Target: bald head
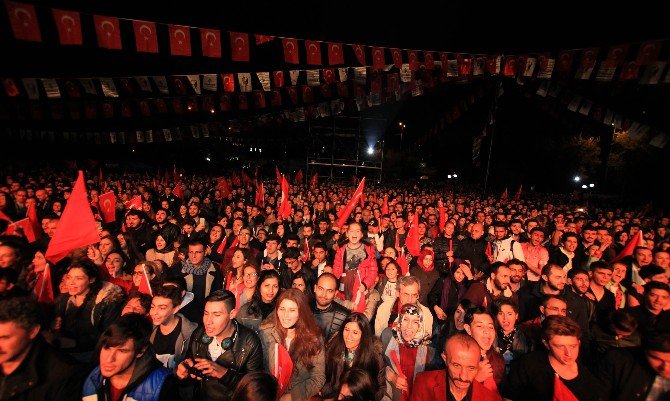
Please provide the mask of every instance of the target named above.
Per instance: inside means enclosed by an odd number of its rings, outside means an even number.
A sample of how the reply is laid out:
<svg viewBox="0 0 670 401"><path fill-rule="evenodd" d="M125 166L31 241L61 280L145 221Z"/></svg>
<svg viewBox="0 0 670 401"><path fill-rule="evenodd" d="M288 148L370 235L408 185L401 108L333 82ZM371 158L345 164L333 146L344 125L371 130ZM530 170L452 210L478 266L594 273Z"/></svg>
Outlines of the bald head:
<svg viewBox="0 0 670 401"><path fill-rule="evenodd" d="M476 340L469 336L464 334L455 334L446 341L444 350L442 357L447 367L449 390L455 392L466 392L471 385L478 371L481 354L479 345Z"/></svg>
<svg viewBox="0 0 670 401"><path fill-rule="evenodd" d="M484 233L484 228L483 224L479 223L474 223L471 229L471 237L476 240L482 237Z"/></svg>

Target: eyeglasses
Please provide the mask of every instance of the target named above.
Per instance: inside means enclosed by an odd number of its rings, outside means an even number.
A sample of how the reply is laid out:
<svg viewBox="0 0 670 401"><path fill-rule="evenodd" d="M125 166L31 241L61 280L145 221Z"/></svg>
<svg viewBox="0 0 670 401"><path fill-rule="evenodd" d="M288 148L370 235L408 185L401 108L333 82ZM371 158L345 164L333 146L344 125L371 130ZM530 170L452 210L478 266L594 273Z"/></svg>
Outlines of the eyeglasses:
<svg viewBox="0 0 670 401"><path fill-rule="evenodd" d="M248 233L240 233L239 236L249 236L252 234Z"/></svg>
<svg viewBox="0 0 670 401"><path fill-rule="evenodd" d="M259 275L256 273L248 273L243 275L245 276L243 277L248 278L256 277Z"/></svg>

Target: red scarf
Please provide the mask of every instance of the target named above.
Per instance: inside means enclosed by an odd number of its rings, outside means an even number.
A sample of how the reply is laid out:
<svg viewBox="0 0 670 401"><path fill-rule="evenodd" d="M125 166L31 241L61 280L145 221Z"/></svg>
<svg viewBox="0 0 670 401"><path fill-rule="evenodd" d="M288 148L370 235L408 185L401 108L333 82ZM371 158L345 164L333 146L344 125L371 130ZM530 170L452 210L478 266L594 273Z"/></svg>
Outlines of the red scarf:
<svg viewBox="0 0 670 401"><path fill-rule="evenodd" d="M423 262L425 257L431 255L434 259L434 255L433 251L427 249L423 249L425 250L422 250L418 257L417 261L417 265L423 270L427 272L433 271L434 267L434 262L429 265L431 266L426 267Z"/></svg>

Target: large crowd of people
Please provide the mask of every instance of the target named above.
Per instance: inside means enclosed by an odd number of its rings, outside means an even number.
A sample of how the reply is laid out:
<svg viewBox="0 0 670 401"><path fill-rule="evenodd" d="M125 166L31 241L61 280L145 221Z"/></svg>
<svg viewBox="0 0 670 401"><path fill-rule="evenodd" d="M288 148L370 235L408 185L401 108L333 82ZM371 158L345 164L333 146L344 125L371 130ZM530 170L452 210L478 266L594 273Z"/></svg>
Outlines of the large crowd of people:
<svg viewBox="0 0 670 401"><path fill-rule="evenodd" d="M635 400L646 401L670 399L670 214L573 204L567 197L531 194L514 199L455 191L453 187L379 186L368 188L347 216L343 216L356 186L331 183L296 183L289 187L290 213L280 214L281 185L267 180L261 197L254 179L223 181L207 176L175 176L169 182L133 172L87 181L88 199L99 229L99 242L75 249L54 264L46 255L74 186L66 174L25 174L5 177L0 187L0 277L0 401L29 400L237 400L479 401L484 400ZM99 195L112 190L117 198L115 222L103 223ZM39 223L32 241L11 223L25 218L34 209ZM142 207L128 207L139 194Z"/></svg>

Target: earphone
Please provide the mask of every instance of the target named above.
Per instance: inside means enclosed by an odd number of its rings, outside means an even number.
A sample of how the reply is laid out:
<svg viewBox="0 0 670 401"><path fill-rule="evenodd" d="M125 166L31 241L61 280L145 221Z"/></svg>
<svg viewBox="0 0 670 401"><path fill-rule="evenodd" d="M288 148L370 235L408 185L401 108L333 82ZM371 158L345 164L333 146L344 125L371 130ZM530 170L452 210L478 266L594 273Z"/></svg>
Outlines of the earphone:
<svg viewBox="0 0 670 401"><path fill-rule="evenodd" d="M234 334L230 337L224 338L221 342L221 346L225 351L231 350L238 336L238 325L237 321L233 318L232 322L234 326ZM203 333L200 341L204 344L209 344L213 341L213 337L208 336L207 334Z"/></svg>

